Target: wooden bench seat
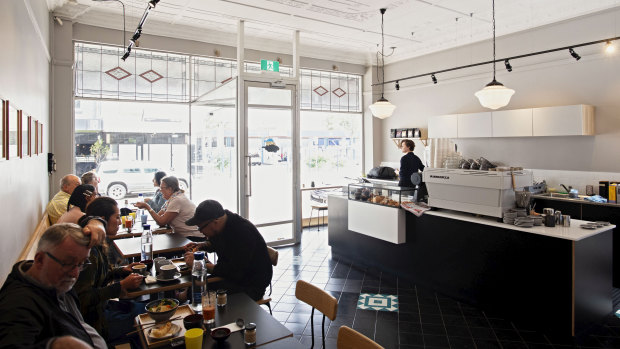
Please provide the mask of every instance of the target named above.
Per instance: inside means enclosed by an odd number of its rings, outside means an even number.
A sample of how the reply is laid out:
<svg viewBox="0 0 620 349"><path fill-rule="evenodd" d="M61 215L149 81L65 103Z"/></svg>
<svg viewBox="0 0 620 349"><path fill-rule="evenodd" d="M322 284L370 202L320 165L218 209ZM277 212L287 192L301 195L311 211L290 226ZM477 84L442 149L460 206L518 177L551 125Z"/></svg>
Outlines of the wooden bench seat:
<svg viewBox="0 0 620 349"><path fill-rule="evenodd" d="M39 239L46 230L50 226L47 212L45 212L42 217L24 248L18 257L18 261L25 260L30 260L34 259Z"/></svg>

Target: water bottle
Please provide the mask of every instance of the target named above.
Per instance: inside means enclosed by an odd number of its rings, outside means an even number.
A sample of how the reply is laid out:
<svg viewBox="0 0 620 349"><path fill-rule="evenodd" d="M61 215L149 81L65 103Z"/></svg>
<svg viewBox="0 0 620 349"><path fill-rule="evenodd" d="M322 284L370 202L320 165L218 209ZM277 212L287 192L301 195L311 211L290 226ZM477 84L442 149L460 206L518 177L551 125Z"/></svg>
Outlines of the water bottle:
<svg viewBox="0 0 620 349"><path fill-rule="evenodd" d="M153 236L150 229L150 225L143 225L144 230L141 237L141 260L153 260Z"/></svg>
<svg viewBox="0 0 620 349"><path fill-rule="evenodd" d="M142 193L139 193L138 196L138 202L144 202L144 198Z"/></svg>
<svg viewBox="0 0 620 349"><path fill-rule="evenodd" d="M206 284L206 267L204 261L204 251L198 251L194 253L194 261L192 269L192 307L194 311L198 312L202 312L202 297L203 289Z"/></svg>

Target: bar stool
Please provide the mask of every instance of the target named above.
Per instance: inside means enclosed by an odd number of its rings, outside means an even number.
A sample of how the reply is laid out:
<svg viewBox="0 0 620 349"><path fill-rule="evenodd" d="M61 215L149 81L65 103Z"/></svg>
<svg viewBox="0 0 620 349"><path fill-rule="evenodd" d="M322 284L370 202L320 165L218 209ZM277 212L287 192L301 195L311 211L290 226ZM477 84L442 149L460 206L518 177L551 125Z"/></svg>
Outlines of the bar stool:
<svg viewBox="0 0 620 349"><path fill-rule="evenodd" d="M325 212L328 208L329 207L325 204L314 204L316 205L311 205L311 213L309 226L311 222L314 210L317 210L317 231L320 231L320 226L319 221L321 212L323 212L323 218L322 225L326 224L325 223Z"/></svg>

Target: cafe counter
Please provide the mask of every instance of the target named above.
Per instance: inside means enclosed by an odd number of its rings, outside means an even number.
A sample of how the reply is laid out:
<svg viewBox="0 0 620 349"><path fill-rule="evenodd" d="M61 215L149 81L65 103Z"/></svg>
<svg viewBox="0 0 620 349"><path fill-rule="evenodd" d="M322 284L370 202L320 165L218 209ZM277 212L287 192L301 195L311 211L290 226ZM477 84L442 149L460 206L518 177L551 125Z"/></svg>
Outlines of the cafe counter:
<svg viewBox="0 0 620 349"><path fill-rule="evenodd" d="M549 228L544 227L522 228L500 223L495 220L452 211L428 211L419 217L403 210L405 235L403 243L397 244L350 230L348 212L349 201L346 195L330 195L329 200L329 244L334 255L364 266L391 273L437 292L493 312L513 321L523 321L549 333L577 335L592 323L606 317L612 310L611 292L612 244L612 225L592 230L580 229L580 220L573 220L570 228L561 227Z"/></svg>

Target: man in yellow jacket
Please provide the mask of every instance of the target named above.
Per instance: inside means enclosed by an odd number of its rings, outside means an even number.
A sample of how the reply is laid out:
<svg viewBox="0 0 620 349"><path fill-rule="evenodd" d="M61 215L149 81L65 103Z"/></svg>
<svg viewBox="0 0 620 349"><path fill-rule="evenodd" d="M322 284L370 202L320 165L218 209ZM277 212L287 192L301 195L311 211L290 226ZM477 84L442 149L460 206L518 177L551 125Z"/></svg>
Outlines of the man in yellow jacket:
<svg viewBox="0 0 620 349"><path fill-rule="evenodd" d="M60 182L60 186L61 190L56 194L48 204L46 210L48 214L49 220L51 225L55 224L61 215L67 211L67 205L70 197L76 187L81 184L79 177L72 174L70 174L63 177Z"/></svg>

